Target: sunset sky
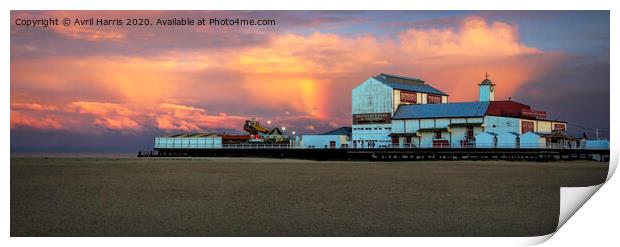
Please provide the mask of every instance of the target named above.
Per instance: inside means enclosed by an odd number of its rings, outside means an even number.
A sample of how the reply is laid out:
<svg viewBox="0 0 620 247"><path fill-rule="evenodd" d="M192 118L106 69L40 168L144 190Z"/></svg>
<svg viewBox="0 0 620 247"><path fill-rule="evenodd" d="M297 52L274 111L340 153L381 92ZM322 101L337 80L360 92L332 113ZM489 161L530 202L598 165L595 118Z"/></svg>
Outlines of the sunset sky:
<svg viewBox="0 0 620 247"><path fill-rule="evenodd" d="M450 102L478 100L477 85L488 71L491 81L497 84L496 100L512 99L546 111L549 118L568 121L570 134L579 135L584 132L594 138L594 128L599 128L601 136L609 136L609 89L610 77L609 11L250 11L122 11L118 12L90 11L11 11L11 151L16 152L129 152L151 149L154 136L185 132L241 132L244 120L253 116L264 123L268 120L302 134L323 132L336 127L351 125L351 89L370 77L384 72L419 78L450 95ZM276 19L276 26L94 27L75 27L27 28L14 25L16 18L50 18L126 18L130 17L167 18L214 18Z"/></svg>

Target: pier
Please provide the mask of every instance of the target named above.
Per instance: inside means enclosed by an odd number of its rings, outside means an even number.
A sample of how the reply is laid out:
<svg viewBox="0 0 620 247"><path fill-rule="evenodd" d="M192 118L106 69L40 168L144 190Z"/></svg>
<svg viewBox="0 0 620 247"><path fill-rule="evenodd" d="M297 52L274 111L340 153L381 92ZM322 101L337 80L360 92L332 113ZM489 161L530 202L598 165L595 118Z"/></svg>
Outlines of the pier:
<svg viewBox="0 0 620 247"><path fill-rule="evenodd" d="M392 161L415 160L518 160L541 161L566 160L595 160L603 162L609 161L610 150L602 149L545 149L501 148L378 148L374 149L348 148L326 149L316 148L298 148L285 145L275 145L253 146L232 145L219 148L181 149L157 149L153 151L139 152L137 157L255 157L278 158L290 158L316 160L351 160Z"/></svg>

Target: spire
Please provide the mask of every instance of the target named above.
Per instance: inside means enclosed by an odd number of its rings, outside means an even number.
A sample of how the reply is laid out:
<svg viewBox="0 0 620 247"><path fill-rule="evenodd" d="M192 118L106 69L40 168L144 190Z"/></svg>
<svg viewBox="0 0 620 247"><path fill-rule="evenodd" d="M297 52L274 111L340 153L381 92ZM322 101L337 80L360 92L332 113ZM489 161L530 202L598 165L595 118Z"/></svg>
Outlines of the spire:
<svg viewBox="0 0 620 247"><path fill-rule="evenodd" d="M491 86L495 85L492 81L488 79L489 77L489 76L488 72L485 72L485 79L478 85L491 85Z"/></svg>
<svg viewBox="0 0 620 247"><path fill-rule="evenodd" d="M486 77L485 78L479 85L480 98L479 98L481 102L488 101L494 101L494 92L495 84L489 79L489 75L486 71L484 75Z"/></svg>

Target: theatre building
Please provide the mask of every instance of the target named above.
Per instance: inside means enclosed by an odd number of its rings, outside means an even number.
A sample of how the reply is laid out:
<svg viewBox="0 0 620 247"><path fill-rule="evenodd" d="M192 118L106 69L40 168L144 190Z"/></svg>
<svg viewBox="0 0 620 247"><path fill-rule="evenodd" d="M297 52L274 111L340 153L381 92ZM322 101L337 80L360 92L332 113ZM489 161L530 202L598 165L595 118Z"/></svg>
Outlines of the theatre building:
<svg viewBox="0 0 620 247"><path fill-rule="evenodd" d="M399 106L407 105L439 104L448 102L448 95L441 91L432 87L419 79L386 74L382 74L370 78L356 87L352 91L352 113L353 117L352 130L352 148L376 148L389 146L392 142L390 135L392 132L392 118Z"/></svg>
<svg viewBox="0 0 620 247"><path fill-rule="evenodd" d="M578 140L565 134L567 123L563 121L546 119L546 112L533 109L528 105L510 100L500 101L494 101L494 95L495 85L487 78L479 84L479 102L464 102L429 105L400 105L394 114L392 121L391 144L396 147L447 148L467 147L476 148L544 148L549 147L560 148L577 147Z"/></svg>
<svg viewBox="0 0 620 247"><path fill-rule="evenodd" d="M353 90L352 109L353 107L352 148L410 147L429 148L467 147L486 148L566 148L577 147L579 140L566 135L567 123L563 121L547 119L546 112L533 109L528 105L511 100L495 101L494 93L496 85L487 78L478 84L479 100L474 102L466 102L448 103L448 95L418 79L385 74L381 74L367 80Z"/></svg>

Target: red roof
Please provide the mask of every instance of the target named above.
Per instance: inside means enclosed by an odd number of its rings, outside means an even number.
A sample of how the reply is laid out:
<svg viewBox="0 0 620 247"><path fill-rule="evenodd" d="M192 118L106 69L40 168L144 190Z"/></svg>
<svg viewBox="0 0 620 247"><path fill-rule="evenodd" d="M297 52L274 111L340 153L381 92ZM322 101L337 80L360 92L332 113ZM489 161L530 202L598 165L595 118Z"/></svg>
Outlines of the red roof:
<svg viewBox="0 0 620 247"><path fill-rule="evenodd" d="M491 101L488 107L485 115L501 116L508 117L521 117L521 114L524 109L531 110L530 106L510 100L504 101Z"/></svg>

